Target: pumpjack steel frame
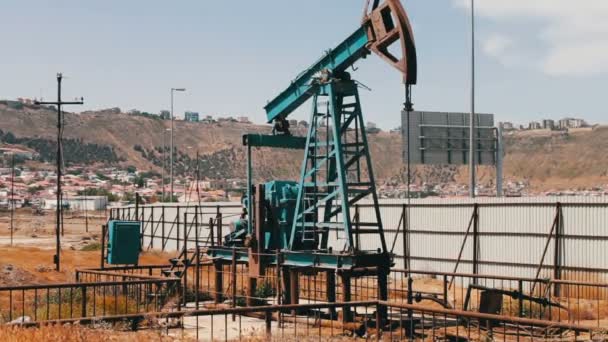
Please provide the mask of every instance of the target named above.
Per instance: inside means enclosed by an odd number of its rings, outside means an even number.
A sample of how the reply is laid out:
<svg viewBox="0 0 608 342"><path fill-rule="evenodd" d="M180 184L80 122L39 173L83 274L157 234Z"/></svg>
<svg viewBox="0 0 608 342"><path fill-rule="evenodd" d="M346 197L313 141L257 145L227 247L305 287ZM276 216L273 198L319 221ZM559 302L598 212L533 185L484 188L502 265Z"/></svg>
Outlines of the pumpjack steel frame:
<svg viewBox="0 0 608 342"><path fill-rule="evenodd" d="M358 61L373 52L402 73L408 95L410 86L417 82L417 60L413 36L407 15L399 0L366 0L361 27L292 81L290 85L265 107L268 123L274 123L273 135L278 132L281 137L247 136L244 141L248 147L247 232L253 236L254 246L242 247L216 247L208 252L219 264L230 260L250 263L250 278L262 275L264 266L281 264L285 269L283 280L290 303L297 303L297 274L303 269L328 272L328 276L334 277L336 273L342 277L344 300L350 300L350 277L374 275L378 277L379 299L384 301L387 296L387 277L393 260L387 249L380 212L369 148L362 113L357 84L346 71ZM263 185L257 187L256 195L252 195L251 145L268 147L301 148L300 144L291 139L287 117L295 110L311 98L313 103L305 146L295 209L288 243L273 253L261 248L263 237L264 210L260 210L264 200ZM362 222L358 214L351 218L351 207L366 197L371 197L376 213L368 222ZM343 231L344 248L337 252L329 247L329 233L333 230ZM372 246L366 241L362 246L360 236L375 235L380 245ZM390 48L396 43L400 44L399 57Z"/></svg>
<svg viewBox="0 0 608 342"><path fill-rule="evenodd" d="M297 197L295 216L288 250L329 251L328 244L329 233L332 228L342 229L346 240L342 254L388 254L378 205L378 201L365 127L363 121L357 85L353 80L334 79L318 87L314 99L300 179L300 190ZM375 209L375 216L373 222L354 222L351 218L351 207L360 200L371 195ZM358 243L360 234L378 234L382 246L372 251L364 251ZM324 207L323 218L319 221L320 207ZM321 100L327 98L325 109Z"/></svg>

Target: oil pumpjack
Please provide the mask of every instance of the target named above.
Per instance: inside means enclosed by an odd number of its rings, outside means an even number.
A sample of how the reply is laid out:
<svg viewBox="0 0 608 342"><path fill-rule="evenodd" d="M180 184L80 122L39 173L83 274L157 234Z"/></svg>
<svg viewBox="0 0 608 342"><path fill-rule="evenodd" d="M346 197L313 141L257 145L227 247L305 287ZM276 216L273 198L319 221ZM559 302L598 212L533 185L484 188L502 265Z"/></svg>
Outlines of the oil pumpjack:
<svg viewBox="0 0 608 342"><path fill-rule="evenodd" d="M327 301L336 301L336 276L340 276L343 288L341 301L349 301L351 279L359 277L378 277L378 299L387 300L387 278L394 258L387 248L383 228L367 136L358 91L359 85L346 70L373 52L403 74L409 106L409 89L416 82L417 69L416 51L411 27L406 13L399 0L366 0L362 24L348 37L293 80L287 88L265 106L268 122L274 124L272 135L249 134L242 138L248 152L248 191L243 201L245 215L235 223L231 233L222 238L222 243L209 248L207 252L217 265L228 264L234 261L248 264L250 281L248 291L253 294L257 279L263 276L266 268L282 266L283 303L298 303L298 272L326 273ZM287 148L304 150L304 154L299 181L275 181L253 186L251 147ZM291 135L287 118L299 107L312 98L312 108L306 138ZM362 215L354 207L364 199L373 212Z"/></svg>

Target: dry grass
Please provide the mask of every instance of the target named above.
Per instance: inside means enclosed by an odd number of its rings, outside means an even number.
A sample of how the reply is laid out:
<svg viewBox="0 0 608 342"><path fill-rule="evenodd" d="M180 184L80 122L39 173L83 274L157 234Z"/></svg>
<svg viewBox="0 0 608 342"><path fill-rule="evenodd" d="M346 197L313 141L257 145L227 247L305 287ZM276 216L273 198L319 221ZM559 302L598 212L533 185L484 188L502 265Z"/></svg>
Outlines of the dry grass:
<svg viewBox="0 0 608 342"><path fill-rule="evenodd" d="M141 332L122 332L106 329L91 329L82 327L78 325L65 325L61 326L43 326L39 328L23 328L16 326L0 326L0 341L9 342L43 341L48 342L97 342L120 341L134 341L138 342L157 341L161 342L178 340L178 339L164 335L159 332L153 332L149 331Z"/></svg>
<svg viewBox="0 0 608 342"><path fill-rule="evenodd" d="M0 286L4 286L30 284L47 284L63 282L74 282L74 269L83 268L99 267L100 259L100 251L82 251L66 249L62 250L61 257L61 272L55 272L52 260L55 251L33 247L4 247L0 249L0 267L11 264L14 269L28 275L27 279L15 278L9 273L8 274L0 273ZM143 253L140 257L140 265L151 264L166 264L171 256L167 253L153 252L155 253Z"/></svg>
<svg viewBox="0 0 608 342"><path fill-rule="evenodd" d="M83 251L67 250L62 252L62 271L57 273L49 262L52 260L53 251L29 247L0 248L0 267L11 265L10 271L0 272L0 286L6 286L30 284L46 284L74 282L74 270L78 268L91 267L97 267L99 262L99 251ZM56 288L48 292L41 290L37 291L29 290L23 293L19 291L3 291L0 295L0 320L4 322L24 315L39 319L51 319L77 317L81 317L81 293L79 288L61 289L61 296ZM93 298L93 293L87 293L87 317L93 314L134 313L144 309L144 299L140 300L139 309L135 298L129 298L128 303L123 293L116 296L112 295L113 288L105 288L106 294L104 302L101 291ZM169 257L168 253L143 253L141 265L167 263ZM12 309L12 315L8 312Z"/></svg>

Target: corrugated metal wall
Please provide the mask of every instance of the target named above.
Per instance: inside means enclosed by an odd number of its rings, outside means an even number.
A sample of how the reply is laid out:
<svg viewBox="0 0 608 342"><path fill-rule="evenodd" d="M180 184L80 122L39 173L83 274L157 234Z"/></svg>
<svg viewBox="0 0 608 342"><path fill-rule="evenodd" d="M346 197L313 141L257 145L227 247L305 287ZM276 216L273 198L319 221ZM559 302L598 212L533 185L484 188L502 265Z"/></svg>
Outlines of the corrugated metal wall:
<svg viewBox="0 0 608 342"><path fill-rule="evenodd" d="M535 198L478 198L473 200L465 198L412 200L408 210L406 200L381 200L381 210L387 246L396 254L396 268L404 268L404 225L409 221L408 236L412 269L446 272L453 271L476 204L478 208L478 273L482 274L524 277L535 277L545 247L546 251L540 278L554 277L555 238L548 239L557 215L559 202L561 210L554 232L560 233L561 251L558 256L563 279L600 281L608 272L608 201L602 197L540 197ZM154 248L160 248L160 233L164 224L165 234L171 238L166 244L167 250L176 249L177 234L183 234L183 229L175 228L177 207L164 207L164 222L162 221L162 206L143 206L138 209L149 234L154 231ZM223 216L224 232L228 233L228 224L241 213L240 205L233 203L214 203L203 208L199 224L205 224L220 211ZM473 273L473 226L464 247L458 272ZM365 235L361 240L361 249L373 250L381 246L379 236ZM345 240L343 231L331 231L330 243L335 250L343 250ZM370 205L365 203L358 206L362 222L370 221L374 212ZM188 213L189 221L193 220L194 204L180 207L180 222L183 227L184 212ZM208 227L202 225L200 236L208 236ZM150 236L144 239L144 248L150 244Z"/></svg>

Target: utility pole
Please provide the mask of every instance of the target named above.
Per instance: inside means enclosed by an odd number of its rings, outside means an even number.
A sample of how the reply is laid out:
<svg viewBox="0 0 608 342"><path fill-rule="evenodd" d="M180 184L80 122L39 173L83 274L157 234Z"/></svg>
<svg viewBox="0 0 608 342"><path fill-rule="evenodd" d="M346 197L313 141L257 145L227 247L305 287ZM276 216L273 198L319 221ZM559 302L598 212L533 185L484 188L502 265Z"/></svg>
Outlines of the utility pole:
<svg viewBox="0 0 608 342"><path fill-rule="evenodd" d="M165 202L165 181L166 159L166 132L172 130L169 128L165 129L163 129L162 136L162 143L163 141L162 150L162 166L161 173L162 193L162 197L161 202Z"/></svg>
<svg viewBox="0 0 608 342"><path fill-rule="evenodd" d="M12 167L11 176L11 208L10 229L10 245L13 246L14 226L14 216L15 208L14 189L15 167L15 155L16 154L12 153L11 158L11 169Z"/></svg>
<svg viewBox="0 0 608 342"><path fill-rule="evenodd" d="M409 270L410 268L410 263L409 240L408 236L410 228L411 198L410 188L411 184L411 151L410 128L410 115L414 108L411 97L412 93L411 84L405 84L405 97L404 110L406 117L406 137L407 151L406 150L407 161L407 211L403 213L408 217L404 217L404 226L402 244L403 242L404 260L404 267ZM409 275L408 279L412 277Z"/></svg>
<svg viewBox="0 0 608 342"><path fill-rule="evenodd" d="M89 233L88 232L88 210L87 205L88 207L87 194L87 189L85 186L84 193L84 201L83 205L85 217L85 232Z"/></svg>
<svg viewBox="0 0 608 342"><path fill-rule="evenodd" d="M161 178L162 192L161 203L165 201L165 171L166 163L165 152L166 148L165 137L165 129L163 129L162 134L162 153L161 174Z"/></svg>
<svg viewBox="0 0 608 342"><path fill-rule="evenodd" d="M57 77L58 90L56 102L42 102L36 101L35 104L40 105L55 105L57 109L57 141L56 164L57 178L56 199L57 203L56 214L56 253L53 260L56 266L56 271L60 271L60 260L61 244L60 237L62 222L62 191L61 187L62 171L61 167L63 159L62 150L63 120L61 106L64 105L80 105L84 104L83 98L81 97L80 101L67 102L61 101L61 84L63 76L58 72Z"/></svg>
<svg viewBox="0 0 608 342"><path fill-rule="evenodd" d="M197 201L199 206L201 205L200 194L200 169L199 158L200 158L198 149L197 148L196 157L196 185Z"/></svg>
<svg viewBox="0 0 608 342"><path fill-rule="evenodd" d="M471 103L470 126L469 153L469 173L470 177L469 188L469 193L471 198L475 198L476 178L476 160L475 155L476 151L475 144L476 127L475 123L476 119L475 108L475 17L474 0L471 0Z"/></svg>
<svg viewBox="0 0 608 342"><path fill-rule="evenodd" d="M170 155L170 202L173 202L174 186L174 129L174 92L178 91L179 92L184 92L187 90L184 88L171 88L171 121L170 150L171 148Z"/></svg>

